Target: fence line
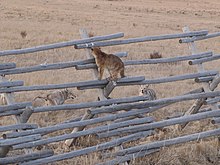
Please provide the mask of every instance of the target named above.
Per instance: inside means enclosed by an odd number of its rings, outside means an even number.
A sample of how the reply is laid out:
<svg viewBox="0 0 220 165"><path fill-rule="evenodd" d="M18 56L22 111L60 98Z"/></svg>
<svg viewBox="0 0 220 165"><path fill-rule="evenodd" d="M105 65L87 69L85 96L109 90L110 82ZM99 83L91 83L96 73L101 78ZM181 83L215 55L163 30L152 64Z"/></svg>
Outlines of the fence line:
<svg viewBox="0 0 220 165"><path fill-rule="evenodd" d="M24 82L22 81L8 81L6 82L0 82L0 88L5 87L9 87L22 86L24 85Z"/></svg>
<svg viewBox="0 0 220 165"><path fill-rule="evenodd" d="M33 104L30 102L22 102L18 103L14 103L10 105L8 105L0 106L0 113L3 112L13 110L23 109L27 107L27 106L31 106Z"/></svg>
<svg viewBox="0 0 220 165"><path fill-rule="evenodd" d="M190 65L201 64L203 63L212 61L220 59L220 54L219 54L209 57L201 59L198 59L190 61L189 62Z"/></svg>
<svg viewBox="0 0 220 165"><path fill-rule="evenodd" d="M108 46L119 45L135 43L139 42L154 41L161 40L172 39L188 37L199 36L207 35L208 33L208 31L206 30L200 30L202 31L197 31L185 33L173 34L168 34L156 36L149 36L133 38L122 40L117 40L106 42L95 42L83 44L76 44L75 47L76 49L80 49L94 47L101 47Z"/></svg>
<svg viewBox="0 0 220 165"><path fill-rule="evenodd" d="M56 43L52 44L44 45L28 48L23 49L9 50L0 51L0 56L13 55L23 54L36 52L41 51L52 49L65 47L70 46L72 46L78 44L82 44L84 43L97 41L113 39L123 37L124 35L124 33L115 33L117 34L113 34L102 36L98 36L85 39L74 40L65 42Z"/></svg>
<svg viewBox="0 0 220 165"><path fill-rule="evenodd" d="M0 70L7 69L15 68L16 66L16 64L14 63L3 63L5 64L0 64Z"/></svg>
<svg viewBox="0 0 220 165"><path fill-rule="evenodd" d="M38 125L36 124L24 123L21 123L12 125L4 126L0 126L0 132L12 130L28 129L33 129L38 128Z"/></svg>
<svg viewBox="0 0 220 165"><path fill-rule="evenodd" d="M43 90L60 89L67 88L71 88L85 86L89 85L94 86L97 84L100 85L100 89L101 88L107 85L108 81L106 80L92 80L88 81L84 81L71 83L59 84L41 85L29 86L15 87L0 89L0 93L4 93L17 92L26 91ZM137 77L126 77L122 78L117 81L119 84L122 83L130 83L134 82L143 81L144 80L144 76L139 76ZM212 74L215 72L211 72Z"/></svg>
<svg viewBox="0 0 220 165"><path fill-rule="evenodd" d="M214 54L211 52L204 52L202 53L196 54L194 55L180 56L168 58L152 59L135 60L131 60L123 61L123 62L125 66L130 65L135 65L152 64L169 63L183 61L195 59L198 59L212 56ZM78 70L80 70L96 68L98 67L94 64L80 64L76 66L77 71Z"/></svg>
<svg viewBox="0 0 220 165"><path fill-rule="evenodd" d="M183 38L179 40L179 43L188 43L196 41L208 39L220 36L220 32L215 32L217 33L212 33L208 34L205 36L195 36L197 37L194 36L190 38Z"/></svg>
<svg viewBox="0 0 220 165"><path fill-rule="evenodd" d="M77 65L81 65L91 63L95 63L94 57L93 59L82 60L67 62L63 62L48 64L42 64L33 66L25 67L16 68L10 69L0 70L0 75L5 75L18 74L34 72L46 70L64 69L67 68L76 67ZM119 57L123 57L127 56L127 52L119 52L114 54L118 56Z"/></svg>

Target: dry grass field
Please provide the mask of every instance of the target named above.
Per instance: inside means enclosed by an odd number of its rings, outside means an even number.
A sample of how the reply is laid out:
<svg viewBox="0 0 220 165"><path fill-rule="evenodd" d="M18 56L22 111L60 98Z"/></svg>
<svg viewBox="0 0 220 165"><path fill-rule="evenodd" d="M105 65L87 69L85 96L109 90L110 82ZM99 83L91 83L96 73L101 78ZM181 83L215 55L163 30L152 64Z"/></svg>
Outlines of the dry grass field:
<svg viewBox="0 0 220 165"><path fill-rule="evenodd" d="M36 0L32 1L28 0L16 1L18 0L0 0L0 50L17 49L69 40L80 39L79 29L84 28L96 35L102 35L120 32L124 32L126 38L157 35L164 34L181 33L184 26L189 26L191 30L209 30L210 33L220 31L220 0L214 0L135 0ZM197 142L192 142L167 148L163 148L160 152L132 161L131 164L140 165L189 165L216 165L220 163L218 141L214 137ZM125 51L129 53L128 57L123 57L123 60L140 59L144 59L149 58L151 53L155 51L159 52L163 57L173 57L179 55L188 55L190 52L186 44L180 44L176 38L175 40L170 40L140 43L110 47L103 47L103 51L111 53ZM65 48L22 55L17 55L1 57L1 63L8 62L15 62L18 67L37 65L47 62L48 63L86 59L85 50L75 50L73 46ZM46 71L16 75L11 75L6 77L15 80L24 80L26 86L32 85L65 83L92 80L91 70L81 71L77 71L72 68L62 70ZM126 76L144 75L148 79L181 74L198 72L196 66L189 66L186 61L173 64L130 66L126 67ZM167 83L150 86L157 92L158 98L170 97L183 94L202 85L197 84L192 80L186 80L175 83ZM29 121L31 123L37 123L41 126L47 126L80 116L84 114L84 110L76 110L72 111L47 113L40 113L32 115ZM195 132L208 130L215 127L207 120L204 120L190 123L182 132L177 131L174 127L168 127L168 132L164 135L158 136L157 139L166 139ZM161 120L175 113L184 112L192 105L193 101L178 103L162 109L152 114L157 120ZM68 164L81 165L94 164L100 162L99 154L95 153L90 155L54 163L52 164ZM216 38L197 42L199 52L213 50L216 54L220 53L220 37ZM97 96L97 90L90 90L80 91L72 89L78 97L73 101L69 101L66 103L74 103L94 101L98 98L90 96ZM117 87L110 96L115 98L138 95L138 86L130 87ZM50 91L38 91L34 92L22 92L16 93L16 101L31 101L37 96L48 93ZM83 147L98 144L97 140L90 137L85 137L78 140L78 145L69 149L69 151ZM62 143L56 143L49 146L55 150L55 153L68 152L63 148ZM213 69L220 70L219 65L219 60L205 64L205 69ZM11 117L5 117L0 119L0 125L6 125L15 123ZM136 143L146 143L155 139L146 138L134 143L126 144L127 147ZM54 133L55 134L72 131L70 130Z"/></svg>

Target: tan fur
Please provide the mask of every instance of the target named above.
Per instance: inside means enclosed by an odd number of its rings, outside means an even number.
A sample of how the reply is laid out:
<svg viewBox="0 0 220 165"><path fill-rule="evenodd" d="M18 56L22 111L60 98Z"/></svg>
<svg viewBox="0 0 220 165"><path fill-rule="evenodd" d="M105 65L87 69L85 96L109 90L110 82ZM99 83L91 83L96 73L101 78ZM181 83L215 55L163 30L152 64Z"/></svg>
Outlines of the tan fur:
<svg viewBox="0 0 220 165"><path fill-rule="evenodd" d="M0 94L0 104L3 105L7 105L7 101L5 97L5 94Z"/></svg>
<svg viewBox="0 0 220 165"><path fill-rule="evenodd" d="M117 80L118 78L118 74L120 74L121 78L124 77L125 77L124 72L124 64L120 58L112 54L107 54L101 51L101 49L97 47L92 48L92 50L96 63L99 69L99 80L101 80L103 76L104 70L107 69L110 75L109 80Z"/></svg>
<svg viewBox="0 0 220 165"><path fill-rule="evenodd" d="M63 104L66 100L71 99L77 98L76 97L70 90L66 89L63 90L58 90L53 92L49 94L45 97L43 97L39 96L34 99L35 101L38 98L44 99L44 100L49 102L50 105L59 105Z"/></svg>

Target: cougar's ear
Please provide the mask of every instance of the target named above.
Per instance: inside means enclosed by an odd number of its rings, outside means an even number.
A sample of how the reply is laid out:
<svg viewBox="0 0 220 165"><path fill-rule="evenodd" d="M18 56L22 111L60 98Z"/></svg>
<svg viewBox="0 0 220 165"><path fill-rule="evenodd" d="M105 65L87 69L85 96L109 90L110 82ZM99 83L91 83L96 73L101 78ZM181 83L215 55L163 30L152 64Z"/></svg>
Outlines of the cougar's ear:
<svg viewBox="0 0 220 165"><path fill-rule="evenodd" d="M94 50L92 46L91 49L92 52Z"/></svg>

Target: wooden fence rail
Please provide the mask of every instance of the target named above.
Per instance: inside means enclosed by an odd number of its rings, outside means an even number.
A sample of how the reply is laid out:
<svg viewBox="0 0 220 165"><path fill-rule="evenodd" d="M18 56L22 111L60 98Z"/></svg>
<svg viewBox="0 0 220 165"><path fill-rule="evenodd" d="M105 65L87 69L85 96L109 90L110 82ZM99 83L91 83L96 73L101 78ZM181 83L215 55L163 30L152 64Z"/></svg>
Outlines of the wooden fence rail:
<svg viewBox="0 0 220 165"><path fill-rule="evenodd" d="M3 63L5 64L0 64L0 70L9 69L17 67L16 66L16 64L14 63Z"/></svg>
<svg viewBox="0 0 220 165"><path fill-rule="evenodd" d="M211 52L204 52L199 54L184 56L179 56L168 58L152 59L135 60L131 60L123 61L125 66L131 65L135 65L152 64L169 63L183 61L197 59L208 57L210 57L214 54ZM77 71L78 70L80 70L96 68L98 67L94 64L80 64L76 66Z"/></svg>
<svg viewBox="0 0 220 165"><path fill-rule="evenodd" d="M13 110L23 109L27 107L27 106L31 106L33 104L30 102L23 102L19 103L15 103L10 105L6 105L0 106L0 114L3 112Z"/></svg>
<svg viewBox="0 0 220 165"><path fill-rule="evenodd" d="M93 59L88 59L86 60L82 60L66 62L62 62L50 64L43 64L32 66L27 67L13 68L14 69L8 68L9 69L0 70L0 75L7 75L18 74L34 72L48 70L63 69L67 68L76 67L78 65L88 64L91 63L95 63L95 60ZM126 57L128 53L126 52L117 52L119 53L114 53L116 56L121 57Z"/></svg>
<svg viewBox="0 0 220 165"><path fill-rule="evenodd" d="M124 35L124 33L117 33L115 34L108 35L102 36L98 36L85 39L76 40L64 42L57 43L45 45L38 46L30 48L20 49L12 50L8 50L0 51L0 56L14 55L30 53L41 51L52 49L65 47L69 46L73 46L73 45L86 43L91 42L105 40L113 39L123 37Z"/></svg>
<svg viewBox="0 0 220 165"><path fill-rule="evenodd" d="M75 47L76 49L80 49L94 47L101 47L108 46L119 45L135 43L142 42L150 41L154 41L170 39L182 38L186 37L201 36L209 34L207 30L203 30L201 31L197 31L186 33L174 34L170 34L155 36L148 36L136 38L132 38L123 40L118 40L106 42L95 42L84 44L79 44L75 45Z"/></svg>
<svg viewBox="0 0 220 165"><path fill-rule="evenodd" d="M12 130L16 130L27 129L33 129L38 128L38 125L37 124L23 123L19 123L21 124L17 124L5 126L0 126L0 132Z"/></svg>

